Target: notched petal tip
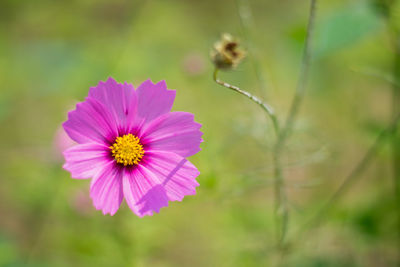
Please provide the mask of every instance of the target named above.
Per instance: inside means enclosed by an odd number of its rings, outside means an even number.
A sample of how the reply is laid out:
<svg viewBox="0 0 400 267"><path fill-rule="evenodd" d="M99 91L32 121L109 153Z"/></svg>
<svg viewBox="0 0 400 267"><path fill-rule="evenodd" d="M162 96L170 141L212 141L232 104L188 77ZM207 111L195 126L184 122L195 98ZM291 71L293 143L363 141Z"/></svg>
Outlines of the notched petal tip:
<svg viewBox="0 0 400 267"><path fill-rule="evenodd" d="M107 80L103 81L99 81L99 82L96 86L90 87L89 93L89 97L99 98L102 101L101 96L106 95L108 94L107 90L113 90L126 88L130 89L134 89L133 85L125 81L126 82L121 83L117 82L114 78L108 76Z"/></svg>
<svg viewBox="0 0 400 267"><path fill-rule="evenodd" d="M155 86L155 84L150 78L144 81L140 84L138 85L137 89L141 88L139 87L147 86L151 86L149 87Z"/></svg>
<svg viewBox="0 0 400 267"><path fill-rule="evenodd" d="M101 211L104 216L108 215L112 216L115 215L118 210L119 209L111 210L110 210L105 207L100 206L102 205L97 205L94 203L93 202L93 206L96 210ZM90 196L92 199L93 201L93 198L91 194Z"/></svg>
<svg viewBox="0 0 400 267"><path fill-rule="evenodd" d="M164 80L160 80L162 81L157 82L155 85L160 87L164 89L164 90L173 91L175 92L176 91L172 89L168 89L167 86L166 81Z"/></svg>
<svg viewBox="0 0 400 267"><path fill-rule="evenodd" d="M116 87L122 88L127 85L128 85L130 84L126 82L126 81L122 83L117 82L114 78L110 77L105 81L104 85L105 84L108 88L106 89L114 89L114 91Z"/></svg>
<svg viewBox="0 0 400 267"><path fill-rule="evenodd" d="M99 81L97 86L102 86L108 84L106 83L118 84L118 83L115 79L110 76L111 77L109 77L105 80L104 81L102 80Z"/></svg>
<svg viewBox="0 0 400 267"><path fill-rule="evenodd" d="M108 80L107 78L106 83L109 82L111 82L117 84L118 83L115 79L110 76L109 78L108 76Z"/></svg>
<svg viewBox="0 0 400 267"><path fill-rule="evenodd" d="M151 80L147 80L139 85L136 91L138 98L138 107L137 111L138 119L138 125L143 125L170 111L173 105L174 100L176 95L176 91L167 89L166 81L161 81L155 84Z"/></svg>
<svg viewBox="0 0 400 267"><path fill-rule="evenodd" d="M105 207L101 205L96 205L94 202L93 196L91 194L90 197L91 197L93 202L93 206L96 210L101 211L104 216L108 215L110 216L114 216L117 212L119 208L115 209L110 209L107 207Z"/></svg>
<svg viewBox="0 0 400 267"><path fill-rule="evenodd" d="M157 87L158 89L162 89L164 91L168 91L170 93L176 93L176 90L174 89L168 89L167 85L165 80L161 80L157 82L153 82L150 78L140 84L137 89L139 89L141 87L151 87L149 88Z"/></svg>
<svg viewBox="0 0 400 267"><path fill-rule="evenodd" d="M102 210L103 215L107 215L114 216L116 214L117 210L108 211L104 210Z"/></svg>

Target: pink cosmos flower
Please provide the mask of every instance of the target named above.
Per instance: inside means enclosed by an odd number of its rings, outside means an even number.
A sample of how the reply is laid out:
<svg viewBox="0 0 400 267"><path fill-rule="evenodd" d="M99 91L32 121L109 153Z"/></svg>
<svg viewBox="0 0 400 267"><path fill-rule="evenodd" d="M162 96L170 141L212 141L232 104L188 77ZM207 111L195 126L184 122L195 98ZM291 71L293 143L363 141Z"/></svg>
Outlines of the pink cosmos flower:
<svg viewBox="0 0 400 267"><path fill-rule="evenodd" d="M64 152L66 162L63 167L70 172L72 177L78 179L91 178L90 195L96 208L106 214L114 215L124 198L133 212L139 216L150 215L168 205L168 201L181 201L185 195L192 195L196 193L195 188L199 185L195 179L199 175L199 171L186 158L200 151L200 144L202 140L201 125L195 122L192 114L184 112L170 112L175 96L175 91L167 89L165 81L154 84L149 80L145 81L135 90L132 84L121 84L110 78L105 82L101 82L95 87L90 88L89 95L83 103L78 103L75 110L69 112L68 119L63 125L66 133L79 144L68 149Z"/></svg>

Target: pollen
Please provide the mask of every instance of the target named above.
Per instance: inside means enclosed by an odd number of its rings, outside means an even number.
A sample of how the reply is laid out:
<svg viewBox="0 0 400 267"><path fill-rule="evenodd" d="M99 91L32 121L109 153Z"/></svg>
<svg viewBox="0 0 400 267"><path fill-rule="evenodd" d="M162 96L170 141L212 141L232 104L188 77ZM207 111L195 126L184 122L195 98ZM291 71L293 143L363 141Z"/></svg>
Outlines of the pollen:
<svg viewBox="0 0 400 267"><path fill-rule="evenodd" d="M132 165L137 165L142 159L145 152L139 138L132 134L128 134L121 136L117 137L113 145L109 147L111 149L112 155L117 162L125 166Z"/></svg>

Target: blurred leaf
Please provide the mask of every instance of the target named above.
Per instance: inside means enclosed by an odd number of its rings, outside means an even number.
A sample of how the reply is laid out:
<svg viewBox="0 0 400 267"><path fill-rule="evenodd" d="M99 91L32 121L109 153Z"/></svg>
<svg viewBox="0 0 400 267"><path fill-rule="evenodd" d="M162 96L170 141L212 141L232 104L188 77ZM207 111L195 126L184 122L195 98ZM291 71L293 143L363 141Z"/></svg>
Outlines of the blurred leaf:
<svg viewBox="0 0 400 267"><path fill-rule="evenodd" d="M359 3L344 7L342 10L338 10L330 16L326 18L322 18L316 23L315 46L315 57L321 57L355 43L361 40L361 39L374 32L379 28L380 24L379 19L373 12L363 1Z"/></svg>

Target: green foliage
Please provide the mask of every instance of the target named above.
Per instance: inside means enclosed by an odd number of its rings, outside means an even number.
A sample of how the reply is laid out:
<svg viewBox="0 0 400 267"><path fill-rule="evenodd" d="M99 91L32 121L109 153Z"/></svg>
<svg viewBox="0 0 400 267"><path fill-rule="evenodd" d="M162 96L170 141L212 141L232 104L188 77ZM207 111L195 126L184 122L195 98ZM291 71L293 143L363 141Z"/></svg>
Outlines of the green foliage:
<svg viewBox="0 0 400 267"><path fill-rule="evenodd" d="M320 225L297 235L297 231L337 188L345 176L359 161L374 138L387 123L391 108L391 73L393 56L382 20L366 1L318 1L314 55L317 59L311 71L308 94L292 136L282 157L290 208L289 243L285 256L281 257L275 248L272 146L275 137L270 121L245 99L213 83L209 49L222 32L240 33L242 29L232 1L176 1L172 0L140 1L47 1L19 1L5 0L0 3L0 94L0 266L277 266L366 266L396 266L398 254L396 245L395 202L390 171L392 167L390 146L378 154L362 176L326 213ZM189 159L201 170L197 195L187 197L181 202L174 202L153 217L137 218L124 203L114 217L104 216L92 206L89 194L90 180L74 180L62 169L63 159L55 144L56 132L67 116L67 111L86 96L89 88L109 76L138 85L148 77L155 81L165 79L169 87L178 90L174 109L195 113L196 120L203 124L204 140L201 153ZM252 45L241 35L244 47L257 47L257 60L267 85L266 99L275 107L279 119L284 119L298 75L301 46L304 40L308 1L260 1L248 1L253 14ZM251 57L247 59L236 71L223 73L221 78L259 95ZM379 69L387 79L372 79L342 66L349 63ZM396 14L393 10L392 23L397 26Z"/></svg>
<svg viewBox="0 0 400 267"><path fill-rule="evenodd" d="M321 57L326 56L340 49L354 44L367 36L372 34L378 30L382 23L370 7L365 1L358 1L356 4L352 3L339 9L334 11L329 15L327 17L321 18L316 28L315 49L315 57Z"/></svg>

